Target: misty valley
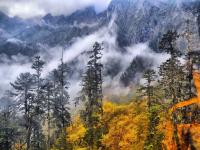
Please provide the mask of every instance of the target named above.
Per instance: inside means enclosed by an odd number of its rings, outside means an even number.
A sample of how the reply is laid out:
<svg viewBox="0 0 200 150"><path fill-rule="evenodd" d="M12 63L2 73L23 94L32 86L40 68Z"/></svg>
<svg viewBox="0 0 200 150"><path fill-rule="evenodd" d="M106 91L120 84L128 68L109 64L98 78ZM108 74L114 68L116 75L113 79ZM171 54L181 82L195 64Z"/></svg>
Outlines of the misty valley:
<svg viewBox="0 0 200 150"><path fill-rule="evenodd" d="M0 132L0 150L200 150L200 14L200 0L194 0L95 0L28 0L0 0Z"/></svg>

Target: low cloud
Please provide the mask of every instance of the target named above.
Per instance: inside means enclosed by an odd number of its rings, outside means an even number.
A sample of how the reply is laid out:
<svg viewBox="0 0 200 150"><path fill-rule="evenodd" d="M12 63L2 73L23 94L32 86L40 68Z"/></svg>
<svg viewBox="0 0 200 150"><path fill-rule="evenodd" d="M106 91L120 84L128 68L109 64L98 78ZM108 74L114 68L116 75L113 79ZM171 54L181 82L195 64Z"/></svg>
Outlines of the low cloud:
<svg viewBox="0 0 200 150"><path fill-rule="evenodd" d="M10 58L8 58L4 55L0 55L1 59L0 66L0 77L1 81L0 90L0 97L2 97L3 96L5 91L11 88L9 83L15 81L15 80L20 73L27 72L32 72L31 65L29 58L21 55L13 56Z"/></svg>
<svg viewBox="0 0 200 150"><path fill-rule="evenodd" d="M41 16L43 16L49 13L56 16L59 15L68 15L78 10L83 9L89 6L94 6L97 12L100 12L106 9L112 0L0 0L0 11L2 11L8 15L14 17L12 16L17 16L26 19ZM179 5L183 2L187 2L198 1L196 0L154 0L156 1L148 0L152 3L159 6L160 2L166 3L170 3ZM132 0L132 1L137 3L137 4L142 6L143 4L146 0Z"/></svg>
<svg viewBox="0 0 200 150"><path fill-rule="evenodd" d="M75 71L73 75L70 79L70 86L69 93L73 101L73 99L81 89L80 85L81 81L80 73L75 70L80 70L84 72L86 68L86 64L88 60L88 56L85 53L86 51L91 50L93 44L96 41L103 43L103 56L101 61L104 65L105 69L109 69L105 67L110 67L111 63L116 63L120 70L114 74L113 78L110 74L105 74L104 79L104 85L105 89L109 89L110 93L122 94L118 92L120 91L124 93L128 93L129 89L127 88L121 87L119 80L121 75L129 65L133 59L137 56L143 56L148 57L153 59L156 65L163 61L166 55L162 54L158 54L154 52L148 47L148 43L142 43L128 47L126 47L123 51L118 47L117 40L117 33L116 35L117 28L114 21L115 16L111 21L108 26L104 27L93 33L84 37L75 39L73 44L66 48L61 47L45 48L49 50L40 52L39 54L46 62L44 69L43 76L47 76L49 72L56 68L60 64L61 54L63 49L64 53L64 62L70 63L74 60L76 60L75 68L70 68ZM19 55L17 56L13 56L10 60L4 56L0 57L3 58L0 64L0 78L4 80L0 86L1 92L0 91L2 97L4 91L10 88L9 86L9 82L13 82L20 73L29 71L32 72L31 65L31 59L24 56ZM111 67L111 71L116 69L113 67Z"/></svg>
<svg viewBox="0 0 200 150"><path fill-rule="evenodd" d="M43 16L49 13L51 13L53 15L68 15L76 11L77 10L83 9L89 6L94 6L97 12L102 11L107 8L111 0L1 0L0 3L0 10L9 15L10 16L17 16L25 19L34 17Z"/></svg>

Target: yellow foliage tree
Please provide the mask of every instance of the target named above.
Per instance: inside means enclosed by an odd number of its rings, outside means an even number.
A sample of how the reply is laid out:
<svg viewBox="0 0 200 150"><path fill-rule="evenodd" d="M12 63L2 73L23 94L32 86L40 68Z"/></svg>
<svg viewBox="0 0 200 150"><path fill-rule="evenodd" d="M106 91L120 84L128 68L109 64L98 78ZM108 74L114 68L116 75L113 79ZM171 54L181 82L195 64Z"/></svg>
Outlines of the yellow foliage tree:
<svg viewBox="0 0 200 150"><path fill-rule="evenodd" d="M105 149L112 150L122 150L139 149L143 149L143 147L146 136L148 121L146 108L146 104L145 102L137 103L135 102L128 105L120 105L114 104L110 102L105 102L104 105L104 114L103 119L105 127L106 133L103 137L102 142L102 143L105 147Z"/></svg>
<svg viewBox="0 0 200 150"><path fill-rule="evenodd" d="M76 150L85 150L84 145L85 147L85 144L83 140L84 137L86 132L86 128L84 126L83 122L81 120L80 116L76 116L74 119L74 120L71 125L71 126L68 127L67 130L68 135L67 140L72 146L73 144L73 149Z"/></svg>
<svg viewBox="0 0 200 150"><path fill-rule="evenodd" d="M144 143L146 136L148 125L148 121L147 106L145 101L138 102L134 102L126 105L118 104L106 101L103 106L104 113L103 114L102 123L102 127L104 130L104 134L101 141L102 143L103 149L108 150L120 150L143 149ZM67 141L72 145L73 145L73 150L87 150L86 143L84 143L84 137L86 132L86 128L85 128L83 123L81 120L80 116L76 116L73 121L70 127L68 127L66 132L68 133Z"/></svg>
<svg viewBox="0 0 200 150"><path fill-rule="evenodd" d="M16 143L14 146L13 150L26 150L26 146L25 148L24 144L22 144Z"/></svg>

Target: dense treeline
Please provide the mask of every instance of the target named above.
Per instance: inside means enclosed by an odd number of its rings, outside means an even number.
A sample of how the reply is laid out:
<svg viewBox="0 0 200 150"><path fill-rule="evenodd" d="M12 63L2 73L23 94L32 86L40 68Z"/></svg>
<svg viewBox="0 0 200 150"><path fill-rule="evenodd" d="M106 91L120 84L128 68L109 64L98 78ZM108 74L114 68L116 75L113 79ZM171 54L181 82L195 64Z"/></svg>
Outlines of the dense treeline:
<svg viewBox="0 0 200 150"><path fill-rule="evenodd" d="M49 149L52 145L52 141L58 138L63 131L65 127L70 124L70 115L68 105L69 101L69 96L67 90L68 88L67 75L69 71L69 67L62 61L58 68L52 71L47 78L42 78L41 74L43 70L45 62L41 59L39 55L33 58L32 68L35 72L32 74L28 72L20 74L14 83L11 83L13 90L6 96L13 98L14 101L12 106L4 109L1 114L3 118L1 122L2 127L1 130L2 130L1 134L6 134L3 136L1 136L0 144L2 149L8 150L11 149L33 149L37 150L41 149ZM55 144L55 146L63 146L67 147L67 143L64 136L60 143Z"/></svg>
<svg viewBox="0 0 200 150"><path fill-rule="evenodd" d="M34 57L32 64L33 73L28 72L20 74L17 78L15 82L11 83L14 90L7 92L7 97L13 100L12 104L2 110L0 114L0 149L5 150L82 150L95 150L99 149L110 150L128 150L132 149L157 150L167 149L180 150L184 148L189 148L194 149L198 143L191 138L192 131L183 132L180 134L179 124L188 124L199 121L198 114L198 105L193 105L181 108L172 113L168 113L168 109L180 102L190 99L196 95L196 91L193 82L192 74L194 69L199 69L200 61L200 56L198 51L193 51L188 40L186 53L180 50L176 47L176 42L180 35L175 31L169 31L160 39L159 48L169 54L169 58L164 62L155 70L150 68L144 71L142 84L138 89L137 98L128 104L115 104L103 99L102 85L103 83L103 65L101 64L102 50L102 46L99 42L94 43L92 50L88 52L89 59L87 65L86 70L82 78L82 89L75 102L76 106L80 104L84 106L75 116L71 116L69 102L68 88L70 88L68 77L70 69L66 63L64 63L62 58L59 66L51 72L45 77L41 76L46 63L38 56ZM190 38L186 32L186 39ZM168 128L171 131L167 133ZM174 146L171 149L169 145Z"/></svg>

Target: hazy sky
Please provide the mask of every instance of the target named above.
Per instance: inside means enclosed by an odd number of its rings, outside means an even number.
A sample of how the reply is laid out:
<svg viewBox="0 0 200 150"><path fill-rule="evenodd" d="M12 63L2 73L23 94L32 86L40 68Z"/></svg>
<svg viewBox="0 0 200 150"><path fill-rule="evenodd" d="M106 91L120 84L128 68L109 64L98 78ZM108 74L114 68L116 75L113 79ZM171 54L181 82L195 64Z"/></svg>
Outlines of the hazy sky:
<svg viewBox="0 0 200 150"><path fill-rule="evenodd" d="M97 11L101 11L107 8L111 0L0 0L0 11L2 11L10 16L17 16L23 18L30 18L39 16L43 16L49 13L50 13L53 15L62 15L60 14L68 15L79 9L82 9L89 6L94 6Z"/></svg>

